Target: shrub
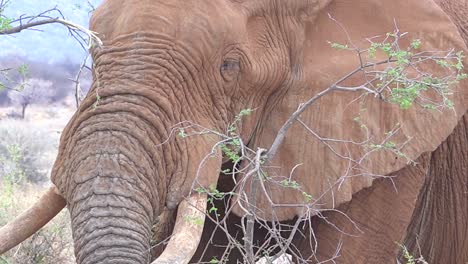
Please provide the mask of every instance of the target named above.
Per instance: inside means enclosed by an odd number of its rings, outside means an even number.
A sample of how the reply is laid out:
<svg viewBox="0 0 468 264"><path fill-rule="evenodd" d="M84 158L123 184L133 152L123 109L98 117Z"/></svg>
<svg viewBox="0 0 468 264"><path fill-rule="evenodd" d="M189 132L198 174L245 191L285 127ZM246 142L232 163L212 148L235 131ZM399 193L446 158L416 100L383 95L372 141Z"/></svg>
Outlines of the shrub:
<svg viewBox="0 0 468 264"><path fill-rule="evenodd" d="M25 264L70 263L75 263L73 255L73 244L68 211L64 210L43 228L27 240L0 257L0 264ZM30 184L24 184L20 186L11 182L4 181L0 186L0 227L13 219L37 201L43 189L37 186Z"/></svg>
<svg viewBox="0 0 468 264"><path fill-rule="evenodd" d="M42 187L35 184L47 181L57 151L59 135L57 131L63 124L58 119L50 120L37 120L33 123L22 120L5 119L0 121L0 226L4 225L26 210L39 199L40 194L44 191ZM0 257L0 264L19 264L74 263L73 250L73 243L68 212L64 210L47 225L24 242Z"/></svg>
<svg viewBox="0 0 468 264"><path fill-rule="evenodd" d="M56 154L58 142L58 134L46 128L46 127L20 120L2 120L0 123L0 177L16 183L21 183L26 181L35 183L48 181L48 176Z"/></svg>

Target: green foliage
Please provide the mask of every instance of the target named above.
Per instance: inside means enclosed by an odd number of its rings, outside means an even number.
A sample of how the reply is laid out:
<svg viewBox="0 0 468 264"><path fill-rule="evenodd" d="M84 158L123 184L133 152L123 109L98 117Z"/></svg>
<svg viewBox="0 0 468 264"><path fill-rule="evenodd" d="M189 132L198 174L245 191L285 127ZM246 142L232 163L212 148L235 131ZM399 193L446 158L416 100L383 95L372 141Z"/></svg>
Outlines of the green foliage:
<svg viewBox="0 0 468 264"><path fill-rule="evenodd" d="M416 39L412 41L410 45L412 49L416 50L420 48L421 46L421 41L420 39Z"/></svg>
<svg viewBox="0 0 468 264"><path fill-rule="evenodd" d="M427 90L427 85L423 83L410 83L407 87L397 88L392 89L391 92L391 101L397 104L403 109L409 109L413 104L415 100L419 97L421 92Z"/></svg>
<svg viewBox="0 0 468 264"><path fill-rule="evenodd" d="M23 168L21 162L23 158L23 151L18 144L11 144L6 146L7 154L11 162L9 165L12 166L12 169L4 172L3 179L5 185L7 186L15 184L18 184L23 182L25 178L25 173ZM0 162L3 166L7 165L7 159L4 155L0 155Z"/></svg>
<svg viewBox="0 0 468 264"><path fill-rule="evenodd" d="M404 258L406 262L405 264L428 264L428 262L423 258L425 257L421 256L417 258L413 256L405 246L398 243L397 243L401 249L403 254L403 258Z"/></svg>
<svg viewBox="0 0 468 264"><path fill-rule="evenodd" d="M443 52L433 52L435 51L424 52L420 51L422 44L420 39L411 40L407 48L405 50L399 42L404 35L399 33L387 33L385 39L381 42L375 42L370 40L370 46L365 50L350 49L347 45L329 42L333 48L344 50L350 50L358 52L361 62L361 68L378 66L373 60L383 56L387 58L379 61L378 65L385 65L385 69L380 71L376 67L375 86L372 90L376 91L381 97L389 102L397 105L402 109L408 109L421 99L424 92L434 91L439 95L440 103L436 104L423 102L419 104L426 109L453 108L453 103L449 97L452 95L451 87L460 81L468 78L468 74L462 72L464 68L463 61L464 57L463 52L454 53L452 52L441 55L439 54ZM436 76L423 70L418 66L422 63L430 63L432 62L442 67L445 72L443 76ZM369 61L365 62L361 55L367 52ZM417 71L420 76L415 76L413 70ZM367 79L371 79L375 76L370 77Z"/></svg>
<svg viewBox="0 0 468 264"><path fill-rule="evenodd" d="M298 182L291 180L285 180L287 179L283 180L279 183L284 187L290 188L294 189L299 190L301 186L300 185Z"/></svg>
<svg viewBox="0 0 468 264"><path fill-rule="evenodd" d="M178 135L180 138L184 138L188 136L187 135L184 128L180 128L179 131Z"/></svg>
<svg viewBox="0 0 468 264"><path fill-rule="evenodd" d="M233 192L221 192L217 189L215 184L213 184L209 186L209 190L202 187L196 188L195 191L200 194L205 193L208 195L208 199L207 199L210 206L208 209L208 213L215 213L217 217L218 216L221 216L217 213L218 209L215 204L215 200L221 200L225 198L227 196L232 195L235 193Z"/></svg>
<svg viewBox="0 0 468 264"><path fill-rule="evenodd" d="M347 46L349 45L345 45L333 42L327 41L330 45L332 48L342 50L349 50L351 49Z"/></svg>
<svg viewBox="0 0 468 264"><path fill-rule="evenodd" d="M73 244L72 240L69 216L65 209L48 224L20 245L0 256L0 264L12 264L35 263L39 264L56 263L74 263L73 250ZM0 185L0 226L5 225L8 221L13 219L18 215L23 212L35 202L42 191L43 190L34 185L19 186L12 183L7 186L4 180Z"/></svg>
<svg viewBox="0 0 468 264"><path fill-rule="evenodd" d="M59 138L59 134L50 132L50 128L20 120L2 120L0 123L0 179L5 179L16 184L22 184L26 182L44 182L48 180L48 175L51 166L54 160L54 156Z"/></svg>
<svg viewBox="0 0 468 264"><path fill-rule="evenodd" d="M251 109L244 109L240 111L238 115L235 116L234 120L228 127L227 131L229 136L236 136L237 125L241 122L243 117L251 115L251 113L254 111Z"/></svg>
<svg viewBox="0 0 468 264"><path fill-rule="evenodd" d="M235 163L239 162L241 160L241 156L239 154L242 144L240 139L237 134L238 125L242 120L243 117L251 115L253 111L252 109L244 109L239 112L239 114L235 116L234 121L229 125L227 129L227 133L232 139L225 143L220 146L221 150L226 157L230 160Z"/></svg>
<svg viewBox="0 0 468 264"><path fill-rule="evenodd" d="M458 52L454 63L451 59L442 58L433 60L440 66L454 71L458 74L452 78L445 76L441 78L432 76L427 74L421 78L411 78L407 70L414 65L414 52L421 47L421 41L418 39L412 41L408 49L403 51L395 42L372 43L368 53L371 58L375 58L376 54L379 50L387 55L390 61L395 63L394 67L390 67L379 77L383 81L377 86L382 87L391 85L390 98L390 102L397 104L402 109L409 109L416 101L420 97L422 93L431 89L436 90L442 97L442 101L445 107L452 108L454 103L447 97L451 94L450 87L463 79L467 78L466 74L462 73L463 67L463 52ZM431 109L436 107L429 104L425 104L426 108Z"/></svg>
<svg viewBox="0 0 468 264"><path fill-rule="evenodd" d="M396 143L392 141L389 141L382 144L369 144L369 147L372 149L392 149L390 150L396 149Z"/></svg>
<svg viewBox="0 0 468 264"><path fill-rule="evenodd" d="M0 17L0 31L5 30L11 29L12 28L11 24L13 20L13 19L1 16Z"/></svg>
<svg viewBox="0 0 468 264"><path fill-rule="evenodd" d="M219 261L216 257L214 257L207 263L212 264L216 264L220 263L220 259Z"/></svg>
<svg viewBox="0 0 468 264"><path fill-rule="evenodd" d="M99 105L101 100L101 96L97 93L96 94L96 100L94 104L93 105L93 110L96 110Z"/></svg>
<svg viewBox="0 0 468 264"><path fill-rule="evenodd" d="M416 263L415 259L407 249L407 248L403 246L402 245L403 255L406 261L406 264L416 264Z"/></svg>
<svg viewBox="0 0 468 264"><path fill-rule="evenodd" d="M297 181L285 179L280 182L280 185L286 188L290 188L296 190L301 191L303 196L306 203L311 202L313 199L312 195L311 195L304 191L302 191L301 190L301 186Z"/></svg>
<svg viewBox="0 0 468 264"><path fill-rule="evenodd" d="M238 154L240 149L240 145L237 144L232 141L221 145L221 149L224 155L230 160L235 163L239 162L241 159L240 155Z"/></svg>
<svg viewBox="0 0 468 264"><path fill-rule="evenodd" d="M11 29L12 28L11 24L13 21L13 19L11 18L9 18L3 15L4 10L8 7L9 3L9 1L7 1L1 6L0 7L0 31L5 30Z"/></svg>
<svg viewBox="0 0 468 264"><path fill-rule="evenodd" d="M313 199L312 195L311 195L306 192L302 192L302 194L304 197L306 203L308 203L312 201Z"/></svg>
<svg viewBox="0 0 468 264"><path fill-rule="evenodd" d="M29 66L27 64L23 64L19 66L17 70L20 75L24 78L27 78L28 77L30 72L29 70Z"/></svg>
<svg viewBox="0 0 468 264"><path fill-rule="evenodd" d="M220 200L224 199L225 196L234 194L232 193L234 192L224 193L226 192L221 192L217 190L216 185L212 184L214 185L210 185L209 189L206 189L202 187L195 189L196 192L200 194L202 193L206 193L208 195L208 199L207 200L209 204L208 213L213 213L217 216L221 216L217 213L218 209L215 204L215 200Z"/></svg>

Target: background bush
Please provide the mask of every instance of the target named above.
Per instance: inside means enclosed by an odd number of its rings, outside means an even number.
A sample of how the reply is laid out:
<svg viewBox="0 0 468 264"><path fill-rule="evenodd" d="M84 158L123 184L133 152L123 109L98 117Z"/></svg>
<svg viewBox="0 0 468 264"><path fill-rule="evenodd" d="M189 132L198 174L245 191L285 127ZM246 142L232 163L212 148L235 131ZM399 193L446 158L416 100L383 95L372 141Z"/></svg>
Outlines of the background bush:
<svg viewBox="0 0 468 264"><path fill-rule="evenodd" d="M73 245L68 211L64 210L41 230L15 248L0 256L0 264L44 264L57 263L70 264L75 263L73 255ZM24 184L21 186L4 180L0 187L0 226L4 225L23 212L38 200L44 189L36 185L30 184Z"/></svg>
<svg viewBox="0 0 468 264"><path fill-rule="evenodd" d="M49 106L47 109L33 108L31 119L27 120L4 119L0 120L0 226L4 225L26 210L35 203L51 183L49 179L52 166L56 156L60 132L70 116L70 111L63 109L55 109ZM64 210L43 228L21 244L0 257L0 264L24 264L75 263L73 253L73 245L68 211Z"/></svg>
<svg viewBox="0 0 468 264"><path fill-rule="evenodd" d="M16 183L30 182L37 183L41 183L48 182L51 166L53 163L56 154L59 134L53 131L46 126L32 123L26 121L20 120L7 119L0 122L0 177Z"/></svg>

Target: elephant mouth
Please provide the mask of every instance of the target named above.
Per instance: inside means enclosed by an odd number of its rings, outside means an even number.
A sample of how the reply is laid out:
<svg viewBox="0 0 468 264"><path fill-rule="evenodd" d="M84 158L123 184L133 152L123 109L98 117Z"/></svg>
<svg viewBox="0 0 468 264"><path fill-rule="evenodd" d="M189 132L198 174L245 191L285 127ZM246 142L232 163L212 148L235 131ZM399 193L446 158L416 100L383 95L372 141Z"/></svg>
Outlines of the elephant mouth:
<svg viewBox="0 0 468 264"><path fill-rule="evenodd" d="M163 253L151 264L188 263L196 251L200 242L202 235L205 218L205 214L207 203L207 194L195 194L182 201L179 205L176 221L172 235ZM11 249L19 244L35 233L52 219L65 207L66 203L65 199L59 194L56 187L51 187L34 205L11 222L0 229L0 255Z"/></svg>

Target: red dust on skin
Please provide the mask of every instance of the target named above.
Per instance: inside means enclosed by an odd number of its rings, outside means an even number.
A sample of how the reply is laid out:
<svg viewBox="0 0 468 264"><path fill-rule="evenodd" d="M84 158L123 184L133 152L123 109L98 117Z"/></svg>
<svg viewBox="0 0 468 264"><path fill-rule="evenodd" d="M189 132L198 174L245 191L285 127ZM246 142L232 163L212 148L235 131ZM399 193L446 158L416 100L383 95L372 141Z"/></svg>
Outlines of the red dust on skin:
<svg viewBox="0 0 468 264"><path fill-rule="evenodd" d="M180 122L189 121L217 131L225 131L237 113L246 108L257 109L242 125L239 133L252 149L271 145L279 129L298 105L319 92L356 66L356 56L331 49L327 41L346 43L346 36L328 14L345 25L350 37L357 41L394 30L396 20L400 30L416 34L430 49L443 50L451 49L466 50L466 46L455 25L435 2L415 0L320 1L308 0L286 1L277 0L215 1L176 0L172 1L125 1L107 0L94 12L90 28L102 37L103 47L92 51L94 63L94 81L91 91L64 131L52 176L53 182L65 200L71 215L76 258L78 263L95 263L123 259L129 263L148 263L155 257L150 254L151 229L165 209L174 210L190 192L195 180L204 188L217 183L222 161L220 154L209 160L197 178L199 164L220 139L206 136L171 139L171 129ZM350 94L338 93L321 99L300 117L304 123L313 124L319 134L331 138L361 138L364 132L352 121L364 106L367 110L364 116L368 130L379 139L397 123L402 125L402 137L414 139L407 145L407 156L413 160L437 148L450 134L467 109L465 83L453 89L458 94L452 114L432 112L422 115L418 109L403 110L387 105L375 98L368 98L364 104L350 104ZM353 200L367 187L378 188L372 177L351 177L329 195L322 195L331 182L335 182L349 164L321 145L313 142L302 127L294 126L272 162L282 168L277 175L287 175L296 164L303 163L292 176L313 197L323 197L323 203L316 209L331 209L349 204L354 209ZM377 175L392 175L407 166L403 161L396 162L392 154L383 152L368 158L368 172ZM360 238L363 243L386 249L379 257L395 259L399 246L380 247L384 238L374 231L388 226L377 226ZM267 185L275 202L295 204L303 202L303 194ZM277 220L288 220L302 214L302 208L282 207L274 211ZM351 262L356 251L368 260L376 253L360 250L358 244L347 243L342 250ZM271 212L271 203L259 192L256 206L264 212ZM391 222L385 231L404 238L408 223L393 231ZM363 199L355 207L381 207L377 200ZM466 256L440 252L448 260L467 262ZM195 228L192 233L207 238L215 229L206 228L201 232ZM219 256L214 245L208 245L207 257ZM405 204L405 218L417 207L413 204ZM358 156L362 150L352 145L346 150ZM327 228L315 230L320 237L328 237ZM432 37L434 32L448 40L441 42ZM415 184L404 192L420 193ZM173 250L161 254L166 259L173 258ZM382 215L369 214L370 224ZM265 219L273 219L270 213L258 214ZM243 210L234 207L234 213L242 217ZM193 254L195 248L192 244L187 251ZM401 212L391 207L385 212ZM328 247L320 255L333 252ZM347 229L354 227L347 223L342 228ZM447 13L459 18L456 12ZM185 262L192 256L183 256Z"/></svg>

